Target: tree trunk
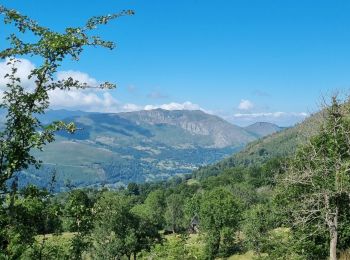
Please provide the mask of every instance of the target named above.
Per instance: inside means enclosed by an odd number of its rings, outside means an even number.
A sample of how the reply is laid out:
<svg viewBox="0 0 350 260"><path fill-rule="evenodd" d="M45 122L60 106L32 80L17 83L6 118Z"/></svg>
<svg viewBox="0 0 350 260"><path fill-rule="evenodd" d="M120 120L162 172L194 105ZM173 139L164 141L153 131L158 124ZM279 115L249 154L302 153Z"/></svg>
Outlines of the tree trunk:
<svg viewBox="0 0 350 260"><path fill-rule="evenodd" d="M137 259L137 253L135 252L133 253L134 259L135 260Z"/></svg>
<svg viewBox="0 0 350 260"><path fill-rule="evenodd" d="M336 209L336 212L331 225L329 228L330 232L330 260L337 260L337 244L338 232L337 228L338 224L338 206Z"/></svg>
<svg viewBox="0 0 350 260"><path fill-rule="evenodd" d="M333 231L331 231L330 249L330 260L337 260L337 231L335 230Z"/></svg>

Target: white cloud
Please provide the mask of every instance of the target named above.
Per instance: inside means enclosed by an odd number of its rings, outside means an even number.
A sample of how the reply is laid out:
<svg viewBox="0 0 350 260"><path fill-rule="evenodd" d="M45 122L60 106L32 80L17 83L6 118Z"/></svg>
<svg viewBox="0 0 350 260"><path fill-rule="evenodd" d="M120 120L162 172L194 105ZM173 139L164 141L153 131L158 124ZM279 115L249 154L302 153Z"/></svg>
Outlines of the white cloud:
<svg viewBox="0 0 350 260"><path fill-rule="evenodd" d="M35 80L34 78L28 79L28 77L33 69L35 69L35 65L28 60L26 59L18 59L18 63L16 63L16 65L17 71L15 76L20 78L21 80L21 84L26 88L29 90L33 89L35 85ZM10 59L6 58L4 62L0 62L0 89L4 89L9 81L9 79L4 77L7 74L11 74L12 65L8 65Z"/></svg>
<svg viewBox="0 0 350 260"><path fill-rule="evenodd" d="M101 94L96 91L84 90L72 90L68 91L56 90L50 93L51 106L55 109L62 108L72 109L76 109L93 112L108 112L112 113L121 112L127 112L143 110L163 109L166 110L201 110L208 113L212 113L200 107L200 106L189 101L182 103L171 102L171 103L156 105L149 104L144 106L131 103L122 104L112 96L109 92L105 92Z"/></svg>
<svg viewBox="0 0 350 260"><path fill-rule="evenodd" d="M119 112L121 109L120 104L110 93L110 91L106 91L98 89L81 89L77 90L73 89L69 90L63 90L57 89L49 93L51 107L55 109L62 108L73 109L77 109L92 112ZM90 76L86 73L78 71L69 70L67 71L59 71L56 76L57 80L61 80L66 79L70 77L81 82L86 84L91 87L96 87L100 84L96 79Z"/></svg>
<svg viewBox="0 0 350 260"><path fill-rule="evenodd" d="M243 99L242 99L239 104L238 107L239 110L249 110L253 108L254 106L254 105L251 101Z"/></svg>
<svg viewBox="0 0 350 260"><path fill-rule="evenodd" d="M121 110L120 103L109 93L111 92L99 89L88 89L78 89L80 90L71 89L70 91L57 89L49 93L51 107L55 109L59 108L76 109L92 112L118 112ZM67 71L59 71L56 76L57 80L61 80L66 79L70 77L81 82L81 83L85 83L90 87L96 87L100 84L96 79L90 76L86 73L78 71L69 70Z"/></svg>
<svg viewBox="0 0 350 260"><path fill-rule="evenodd" d="M56 109L64 108L69 109L80 110L92 112L119 112L121 109L120 104L110 93L102 91L99 94L97 91L85 90L69 90L71 91L59 90L57 89L49 93L51 108Z"/></svg>
<svg viewBox="0 0 350 260"><path fill-rule="evenodd" d="M195 104L191 103L193 102L185 101L187 102L181 103L171 102L171 103L159 105L146 105L144 108L144 110L149 110L156 109L160 108L166 110L201 110L205 111L199 105Z"/></svg>
<svg viewBox="0 0 350 260"><path fill-rule="evenodd" d="M88 86L93 87L97 87L99 84L97 80L91 77L86 73L78 71L69 70L67 71L59 71L56 76L57 80L62 80L67 79L70 77L74 79L74 80L78 80L79 82L84 83Z"/></svg>
<svg viewBox="0 0 350 260"><path fill-rule="evenodd" d="M126 105L125 103L122 107L122 111L129 112L142 110L145 108L141 106L135 104L127 103Z"/></svg>
<svg viewBox="0 0 350 260"><path fill-rule="evenodd" d="M156 105L151 104L149 105L143 106L130 103L122 104L111 95L111 91L107 91L98 89L86 89L72 90L63 90L57 89L49 92L50 104L50 108L57 109L65 108L66 109L90 111L91 112L118 112L127 111L148 110L160 108L167 110L204 110L198 105L188 101L183 103L178 103L174 102L166 104ZM35 85L34 79L28 79L28 76L35 67L35 65L28 60L24 59L20 59L20 61L17 65L17 77L20 77L23 85L29 90L34 89ZM59 71L56 75L56 80L62 80L70 77L83 83L85 83L89 86L94 87L98 86L99 82L88 74L80 71L66 70L68 71ZM8 73L11 73L11 67L6 64L10 61L8 59L3 62L0 62L0 100L3 95L3 91L6 87L8 80L3 77ZM161 94L154 92L151 98L157 98L161 97ZM131 92L135 90L135 87L130 87Z"/></svg>
<svg viewBox="0 0 350 260"><path fill-rule="evenodd" d="M49 92L51 108L55 109L64 108L77 110L76 109L88 111L101 112L118 112L122 109L119 103L108 91L92 89L76 90L73 89L68 91L57 89ZM28 79L28 76L35 67L33 63L26 59L19 59L19 61L16 65L17 70L16 77L21 78L21 84L29 91L34 89L35 85L35 79ZM94 87L98 86L99 82L85 73L78 71L67 70L69 71L59 71L56 75L56 80L62 80L70 77L83 83L85 83L89 86ZM11 65L7 65L10 59L6 59L4 62L0 62L0 100L3 96L3 91L6 87L8 80L5 76L7 73L11 73Z"/></svg>
<svg viewBox="0 0 350 260"><path fill-rule="evenodd" d="M200 106L189 101L185 101L187 102L181 103L171 102L171 103L156 105L149 104L144 106L130 103L125 104L120 107L120 111L131 112L131 111L148 110L160 109L169 110L201 110L207 113L213 113L210 111L208 111L200 107Z"/></svg>
<svg viewBox="0 0 350 260"><path fill-rule="evenodd" d="M238 113L234 114L234 117L239 118L247 118L247 119L263 117L269 117L278 118L287 116L302 117L307 117L308 115L308 113L304 112L297 113L293 112L287 113L289 112L269 112L265 113Z"/></svg>
<svg viewBox="0 0 350 260"><path fill-rule="evenodd" d="M293 125L298 122L302 121L304 119L309 116L309 114L305 112L281 112L277 111L279 112L272 112L250 113L237 113L232 116L226 116L225 118L230 121L236 124L242 125L243 126L251 124L257 122L269 122L274 123L281 126L289 126Z"/></svg>

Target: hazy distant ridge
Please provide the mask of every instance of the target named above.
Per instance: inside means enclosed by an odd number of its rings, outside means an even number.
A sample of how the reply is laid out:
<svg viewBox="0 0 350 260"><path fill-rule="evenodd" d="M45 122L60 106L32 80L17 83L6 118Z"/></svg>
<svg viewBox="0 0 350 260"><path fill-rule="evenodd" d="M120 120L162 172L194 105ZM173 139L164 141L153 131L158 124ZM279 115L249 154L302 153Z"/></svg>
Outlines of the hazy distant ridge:
<svg viewBox="0 0 350 260"><path fill-rule="evenodd" d="M243 128L232 124L215 115L206 114L202 111L194 111L180 110L172 111L158 109L152 110L121 113L91 113L79 111L57 110L50 110L41 118L44 123L57 119L75 123L80 130L72 135L65 132L58 132L56 141L45 147L44 151L36 154L43 162L43 167L38 171L31 168L24 173L24 181L45 185L51 172L56 169L58 177L59 185L63 186L68 181L78 186L99 186L103 184L114 186L125 184L129 182L141 182L165 179L173 175L189 173L201 166L214 163L238 151L249 142L256 140L260 136L278 129L267 125L256 125L250 129Z"/></svg>

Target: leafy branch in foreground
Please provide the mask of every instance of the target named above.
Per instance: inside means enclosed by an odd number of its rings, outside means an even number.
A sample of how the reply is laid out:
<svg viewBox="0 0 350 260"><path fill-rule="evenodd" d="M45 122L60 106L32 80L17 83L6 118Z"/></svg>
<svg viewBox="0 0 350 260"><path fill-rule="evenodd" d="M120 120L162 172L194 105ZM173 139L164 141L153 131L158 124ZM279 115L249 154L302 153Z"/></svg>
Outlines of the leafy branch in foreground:
<svg viewBox="0 0 350 260"><path fill-rule="evenodd" d="M54 133L59 130L66 130L72 133L77 129L74 124L57 121L45 126L39 119L40 115L45 113L50 104L49 93L56 89L64 90L92 88L92 87L71 77L61 80L55 80L55 75L63 60L67 58L78 59L85 47L90 46L111 49L115 47L113 42L106 41L91 33L100 25L106 24L112 20L124 15L132 15L133 11L125 11L112 15L93 17L82 27L68 28L62 33L56 32L39 24L26 16L0 5L0 13L4 18L4 23L10 27L13 32L6 38L9 42L7 49L0 51L0 59L4 59L10 71L5 76L6 86L1 86L3 91L1 96L0 109L6 112L5 122L0 131L0 250L0 258L13 259L22 258L25 251L29 248L34 248L35 242L35 236L39 231L32 228L33 216L43 216L45 207L34 207L30 215L18 212L17 178L16 173L33 165L39 168L40 162L30 153L34 150L42 150L45 145L55 140ZM26 76L33 84L29 87L24 83L18 72L19 64L22 58L29 58L38 60L40 65L35 68ZM113 83L105 82L94 88L109 89L116 87ZM13 181L9 192L9 179ZM32 232L23 232L28 228ZM28 38L32 41L23 41ZM31 199L28 203L32 203Z"/></svg>
<svg viewBox="0 0 350 260"><path fill-rule="evenodd" d="M57 121L49 125L43 125L38 118L38 115L43 114L49 106L49 92L56 89L67 90L72 88L81 89L93 87L70 77L59 81L55 81L55 73L65 58L70 57L77 61L85 46L102 47L112 50L115 46L113 42L104 40L97 36L90 33L100 25L104 25L117 18L127 15L134 15L133 11L129 10L110 15L93 17L82 27L66 28L64 32L60 33L39 25L38 23L14 10L6 8L0 5L0 13L4 18L4 23L17 29L17 33L11 33L7 38L10 47L0 52L0 59L5 59L12 72L6 74L7 83L0 106L0 108L7 111L5 126L0 132L0 190L5 191L7 181L13 177L15 173L32 165L39 167L40 162L30 154L32 149L42 149L44 145L54 140L54 132L61 129L65 129L72 133L76 130L75 125ZM41 61L41 65L32 70L27 77L35 81L35 86L31 89L24 86L17 72L18 68L19 58L24 57L38 57ZM105 82L96 87L102 89L111 89L116 87L113 83ZM28 33L36 40L29 42L22 41L20 36Z"/></svg>

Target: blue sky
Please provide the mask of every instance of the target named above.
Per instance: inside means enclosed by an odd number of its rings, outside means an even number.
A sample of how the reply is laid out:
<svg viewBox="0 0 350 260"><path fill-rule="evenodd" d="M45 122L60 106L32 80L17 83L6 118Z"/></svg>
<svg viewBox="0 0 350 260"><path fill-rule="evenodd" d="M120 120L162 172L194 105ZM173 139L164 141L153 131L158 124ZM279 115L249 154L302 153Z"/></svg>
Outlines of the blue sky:
<svg viewBox="0 0 350 260"><path fill-rule="evenodd" d="M63 64L61 76L72 74L92 82L109 81L117 83L118 88L108 93L83 93L67 98L63 95L54 96L53 107L102 111L119 111L159 107L171 109L182 108L196 109L200 108L211 113L217 114L236 124L245 125L255 121L269 121L284 125L290 125L303 119L306 114L317 110L322 95L328 96L336 90L348 92L350 84L350 1L296 0L210 0L135 0L41 1L8 0L0 3L8 7L14 8L36 20L41 24L59 31L68 26L80 26L91 16L111 13L125 9L133 9L136 14L131 17L123 17L98 30L98 34L117 43L117 48L112 51L91 48L86 50L79 62L68 61ZM1 30L0 34L1 42L8 31ZM80 104L78 99L82 100L87 97L88 102Z"/></svg>

